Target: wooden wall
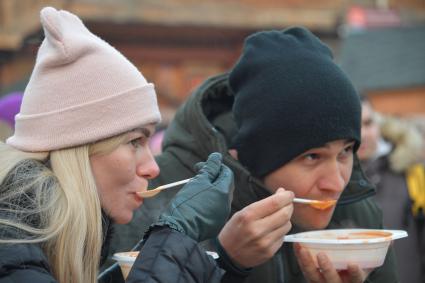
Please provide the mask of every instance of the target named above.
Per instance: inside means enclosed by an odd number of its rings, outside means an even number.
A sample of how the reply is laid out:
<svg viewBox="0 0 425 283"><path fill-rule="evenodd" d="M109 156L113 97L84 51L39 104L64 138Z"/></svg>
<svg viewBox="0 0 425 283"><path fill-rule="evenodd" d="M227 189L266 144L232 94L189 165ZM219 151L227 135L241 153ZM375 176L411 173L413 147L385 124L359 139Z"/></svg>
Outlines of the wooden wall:
<svg viewBox="0 0 425 283"><path fill-rule="evenodd" d="M139 0L117 2L113 1L95 0L86 1L80 0L0 0L0 95L9 85L24 84L30 74L34 63L36 52L42 38L38 15L41 7L49 5L70 10L81 16L89 29L116 47L136 65L149 80L155 83L161 106L173 108L180 104L191 92L197 86L208 77L228 70L238 58L245 37L254 31L269 28L283 28L287 25L299 23L311 28L324 40L330 44L338 56L338 39L336 33L336 27L346 6L351 2L362 2L366 5L372 5L375 1L293 0L287 1L265 0L261 1L247 0L232 0L226 1L206 0L201 2L194 0L164 0L156 2ZM379 108L391 113L407 111L421 112L424 96L423 89L403 92L385 92L373 94L372 101ZM425 11L422 0L393 0L388 3L395 7L413 7L419 11ZM236 8L239 12L230 14L236 17L224 17L229 11L219 12L219 5ZM186 6L191 9L198 9L200 13L181 14ZM201 12L208 8L215 9L204 20ZM175 8L175 14L166 9L168 4ZM194 15L191 20L186 15Z"/></svg>
<svg viewBox="0 0 425 283"><path fill-rule="evenodd" d="M372 104L376 110L382 113L395 115L400 116L425 116L425 86L423 87L413 88L401 90L394 90L380 91L370 92L367 94Z"/></svg>

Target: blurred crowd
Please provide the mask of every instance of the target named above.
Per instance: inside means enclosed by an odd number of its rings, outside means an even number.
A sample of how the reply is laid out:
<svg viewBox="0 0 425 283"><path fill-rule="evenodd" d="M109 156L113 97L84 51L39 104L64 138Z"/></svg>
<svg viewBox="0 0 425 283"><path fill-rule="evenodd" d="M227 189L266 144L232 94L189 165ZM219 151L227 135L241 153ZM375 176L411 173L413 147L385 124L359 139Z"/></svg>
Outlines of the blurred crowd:
<svg viewBox="0 0 425 283"><path fill-rule="evenodd" d="M404 230L408 232L409 238L394 242L401 282L421 282L425 266L424 256L425 252L425 235L424 231L425 211L425 195L424 144L423 133L411 122L394 117L382 115L374 110L370 102L365 97L362 102L362 143L358 151L358 155L366 175L376 187L376 194L375 199L383 212L384 226L389 229Z"/></svg>
<svg viewBox="0 0 425 283"><path fill-rule="evenodd" d="M22 98L23 93L19 92L13 92L6 95L0 98L0 141L5 141L8 137L13 135L15 122L15 115L18 114L20 109Z"/></svg>

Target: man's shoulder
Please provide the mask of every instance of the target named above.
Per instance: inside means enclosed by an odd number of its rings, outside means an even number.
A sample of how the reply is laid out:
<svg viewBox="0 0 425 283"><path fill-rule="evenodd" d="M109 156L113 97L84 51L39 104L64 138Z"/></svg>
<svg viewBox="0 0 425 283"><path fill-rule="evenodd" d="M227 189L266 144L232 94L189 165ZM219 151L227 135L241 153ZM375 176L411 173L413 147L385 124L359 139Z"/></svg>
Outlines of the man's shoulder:
<svg viewBox="0 0 425 283"><path fill-rule="evenodd" d="M330 224L329 225L330 228L342 228L346 227L355 228L382 228L382 212L375 202L370 196L368 198L348 204L342 205L338 205L336 208Z"/></svg>

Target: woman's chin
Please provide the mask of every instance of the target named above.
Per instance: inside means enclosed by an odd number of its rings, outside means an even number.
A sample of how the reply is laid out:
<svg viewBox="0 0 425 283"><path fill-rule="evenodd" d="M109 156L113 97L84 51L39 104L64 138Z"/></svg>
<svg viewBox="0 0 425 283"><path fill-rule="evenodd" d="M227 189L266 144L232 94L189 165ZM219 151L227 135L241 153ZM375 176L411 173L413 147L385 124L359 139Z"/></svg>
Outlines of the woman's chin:
<svg viewBox="0 0 425 283"><path fill-rule="evenodd" d="M114 222L114 223L119 224L127 224L132 220L133 216L133 212L130 213L125 215L121 215L116 217L112 217L112 218Z"/></svg>

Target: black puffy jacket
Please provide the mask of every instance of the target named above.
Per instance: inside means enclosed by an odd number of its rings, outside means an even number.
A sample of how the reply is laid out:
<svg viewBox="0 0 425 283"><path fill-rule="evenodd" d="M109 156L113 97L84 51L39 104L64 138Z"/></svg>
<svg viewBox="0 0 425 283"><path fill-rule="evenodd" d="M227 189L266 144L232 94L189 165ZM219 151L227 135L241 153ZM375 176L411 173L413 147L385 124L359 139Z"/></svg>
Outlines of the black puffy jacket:
<svg viewBox="0 0 425 283"><path fill-rule="evenodd" d="M218 266L213 258L207 255L203 249L195 241L183 234L168 227L155 227L150 232L143 244L140 255L135 261L133 269L130 273L127 282L203 282L220 282L222 275L222 271ZM57 282L53 275L47 258L39 244L4 244L0 245L0 283L46 283ZM108 255L108 240L111 234L109 218L103 215L103 231L105 240L102 246L101 261ZM25 237L20 231L0 225L0 237L12 239ZM5 189L13 183L16 185L17 180L25 180L9 174L0 186ZM36 170L44 165L35 161L31 161L22 166L21 170ZM17 216L8 212L6 203L0 203L2 218L12 219ZM112 281L106 276L102 277L100 282L116 282L123 281L120 269L116 269L114 281ZM27 219L34 227L40 221L36 214Z"/></svg>
<svg viewBox="0 0 425 283"><path fill-rule="evenodd" d="M52 276L47 259L39 245L35 244L18 244L8 245L2 244L0 247L0 283L7 283L29 282L34 283L46 283L57 282Z"/></svg>
<svg viewBox="0 0 425 283"><path fill-rule="evenodd" d="M222 275L221 269L215 264L215 260L203 251L196 242L183 234L167 227L163 227L152 232L142 247L140 255L136 260L126 282L134 283L139 282L210 282L220 282ZM18 244L8 245L2 244L0 247L0 283L25 283L29 282L34 283L46 283L57 282L52 275L47 259L39 245L35 244ZM105 276L98 281L102 282L112 282L117 283L117 278L123 278L120 275L113 280Z"/></svg>

